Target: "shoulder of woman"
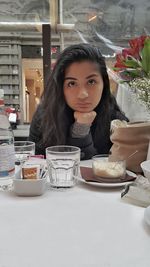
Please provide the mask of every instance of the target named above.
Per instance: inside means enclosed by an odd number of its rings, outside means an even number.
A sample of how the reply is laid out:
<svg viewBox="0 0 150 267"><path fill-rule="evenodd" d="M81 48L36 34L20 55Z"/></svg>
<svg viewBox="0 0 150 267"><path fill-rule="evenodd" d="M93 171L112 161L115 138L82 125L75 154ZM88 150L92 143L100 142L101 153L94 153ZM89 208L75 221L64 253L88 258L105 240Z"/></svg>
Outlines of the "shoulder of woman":
<svg viewBox="0 0 150 267"><path fill-rule="evenodd" d="M43 109L41 104L40 103L35 111L34 116L33 114L33 119L40 119L43 112Z"/></svg>
<svg viewBox="0 0 150 267"><path fill-rule="evenodd" d="M127 117L126 118L125 113L117 109L117 110L114 109L111 114L111 120L117 119L122 120L129 121Z"/></svg>
<svg viewBox="0 0 150 267"><path fill-rule="evenodd" d="M122 120L129 121L127 117L126 117L124 112L120 110L120 109L114 96L112 96L111 107L110 106L111 114L111 120L117 119Z"/></svg>
<svg viewBox="0 0 150 267"><path fill-rule="evenodd" d="M31 127L33 128L40 129L41 125L42 117L42 109L41 105L39 105L36 110L33 116L31 123Z"/></svg>

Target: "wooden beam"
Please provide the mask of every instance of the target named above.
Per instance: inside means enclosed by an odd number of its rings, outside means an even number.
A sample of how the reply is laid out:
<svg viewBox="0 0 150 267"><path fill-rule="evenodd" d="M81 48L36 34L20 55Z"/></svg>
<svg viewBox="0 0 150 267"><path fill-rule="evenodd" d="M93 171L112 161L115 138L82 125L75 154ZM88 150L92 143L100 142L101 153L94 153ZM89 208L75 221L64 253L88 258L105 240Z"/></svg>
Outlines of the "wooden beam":
<svg viewBox="0 0 150 267"><path fill-rule="evenodd" d="M49 24L43 24L42 27L42 36L43 52L43 80L44 90L45 90L48 80L51 70L51 25Z"/></svg>

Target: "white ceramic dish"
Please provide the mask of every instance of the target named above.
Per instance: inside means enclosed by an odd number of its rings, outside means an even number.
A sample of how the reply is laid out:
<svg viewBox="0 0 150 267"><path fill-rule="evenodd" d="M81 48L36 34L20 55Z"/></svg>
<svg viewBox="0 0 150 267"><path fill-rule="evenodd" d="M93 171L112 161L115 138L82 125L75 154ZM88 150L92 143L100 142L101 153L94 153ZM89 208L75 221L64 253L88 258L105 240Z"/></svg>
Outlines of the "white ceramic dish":
<svg viewBox="0 0 150 267"><path fill-rule="evenodd" d="M13 190L17 195L22 196L38 196L44 194L44 193L46 189L47 178L43 178L41 179L14 179L13 182Z"/></svg>
<svg viewBox="0 0 150 267"><path fill-rule="evenodd" d="M144 220L150 227L150 206L146 208L144 214Z"/></svg>
<svg viewBox="0 0 150 267"><path fill-rule="evenodd" d="M113 188L118 187L122 187L129 184L133 183L133 181L122 182L116 183L110 183L106 182L108 183L100 182L95 182L93 181L91 182L84 180L81 176L80 181L81 181L87 184L100 187L106 187L110 188L111 187ZM129 175L135 177L136 179L136 174L134 174L134 173L130 171L126 171Z"/></svg>
<svg viewBox="0 0 150 267"><path fill-rule="evenodd" d="M150 182L150 160L147 160L141 163L141 167L143 171L145 177L149 179Z"/></svg>
<svg viewBox="0 0 150 267"><path fill-rule="evenodd" d="M20 164L19 166L15 166L15 179L13 179L13 191L19 196L38 196L44 194L45 191L47 187L47 177L40 179L22 179L21 170ZM41 162L41 159L40 160Z"/></svg>

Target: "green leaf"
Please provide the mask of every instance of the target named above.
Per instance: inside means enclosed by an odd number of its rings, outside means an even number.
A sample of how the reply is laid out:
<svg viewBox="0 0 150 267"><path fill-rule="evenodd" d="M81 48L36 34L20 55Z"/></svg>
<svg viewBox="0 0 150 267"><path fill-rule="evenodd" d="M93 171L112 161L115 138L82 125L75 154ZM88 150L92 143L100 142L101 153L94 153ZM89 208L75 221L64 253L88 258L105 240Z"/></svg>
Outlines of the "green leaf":
<svg viewBox="0 0 150 267"><path fill-rule="evenodd" d="M141 53L142 57L142 67L144 71L145 71L148 76L150 75L150 38L146 38L148 39L145 39L144 48L143 48Z"/></svg>
<svg viewBox="0 0 150 267"><path fill-rule="evenodd" d="M126 69L126 73L127 71L128 75L129 73L132 78L141 77L143 76L141 70L135 69Z"/></svg>
<svg viewBox="0 0 150 267"><path fill-rule="evenodd" d="M120 71L120 68L116 67L113 67L113 70L116 71Z"/></svg>
<svg viewBox="0 0 150 267"><path fill-rule="evenodd" d="M131 56L129 60L129 58L125 60L125 63L127 67L135 68L140 67L140 65L138 61L132 57Z"/></svg>

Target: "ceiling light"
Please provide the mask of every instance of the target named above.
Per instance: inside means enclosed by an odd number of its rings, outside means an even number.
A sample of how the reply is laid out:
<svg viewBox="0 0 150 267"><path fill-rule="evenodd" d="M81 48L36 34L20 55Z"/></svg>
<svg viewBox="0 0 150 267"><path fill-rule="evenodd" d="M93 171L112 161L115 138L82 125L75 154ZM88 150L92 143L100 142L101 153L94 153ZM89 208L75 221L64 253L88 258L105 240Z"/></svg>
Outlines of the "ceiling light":
<svg viewBox="0 0 150 267"><path fill-rule="evenodd" d="M88 19L89 22L95 20L97 17L97 15L96 15L92 16L92 17Z"/></svg>

